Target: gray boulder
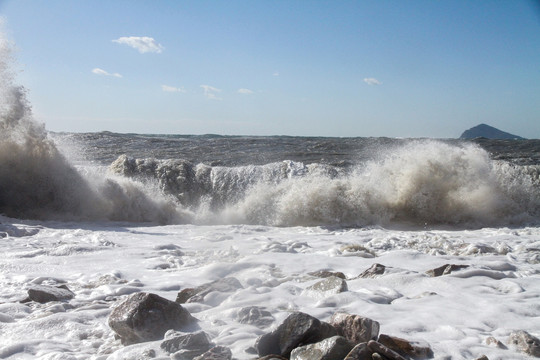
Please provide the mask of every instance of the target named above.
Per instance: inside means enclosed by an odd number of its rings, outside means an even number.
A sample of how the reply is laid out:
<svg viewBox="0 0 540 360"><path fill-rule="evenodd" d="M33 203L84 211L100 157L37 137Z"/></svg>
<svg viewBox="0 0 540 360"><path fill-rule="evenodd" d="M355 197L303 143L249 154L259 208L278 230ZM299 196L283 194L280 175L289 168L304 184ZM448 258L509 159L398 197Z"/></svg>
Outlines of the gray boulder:
<svg viewBox="0 0 540 360"><path fill-rule="evenodd" d="M304 294L313 297L318 298L322 298L348 291L347 283L344 279L334 276L330 276L308 287L304 290Z"/></svg>
<svg viewBox="0 0 540 360"><path fill-rule="evenodd" d="M426 271L426 274L433 277L438 277L443 275L447 275L455 271L470 267L468 265L446 264L444 265L439 267L431 270Z"/></svg>
<svg viewBox="0 0 540 360"><path fill-rule="evenodd" d="M165 336L166 339L161 343L160 347L168 353L173 354L171 358L181 360L188 359L190 360L197 356L202 355L214 346L211 342L208 336L204 331L200 331L193 333L185 333L173 331L168 331Z"/></svg>
<svg viewBox="0 0 540 360"><path fill-rule="evenodd" d="M508 343L516 347L518 351L522 352L535 357L540 357L540 339L533 336L527 332L522 330L518 330L520 331L515 331L510 334L508 341Z"/></svg>
<svg viewBox="0 0 540 360"><path fill-rule="evenodd" d="M307 273L312 276L321 278L325 278L333 276L338 277L342 279L346 279L346 275L341 272L336 272L328 270L321 270L313 272Z"/></svg>
<svg viewBox="0 0 540 360"><path fill-rule="evenodd" d="M372 360L373 351L368 348L367 343L360 343L355 346L347 355L344 359L345 360Z"/></svg>
<svg viewBox="0 0 540 360"><path fill-rule="evenodd" d="M193 360L231 360L232 358L232 354L231 350L227 347L221 346L215 346L203 354L194 358Z"/></svg>
<svg viewBox="0 0 540 360"><path fill-rule="evenodd" d="M337 335L336 330L329 324L321 321L305 313L295 312L288 317L275 330L270 333L265 334L258 338L255 345L257 352L260 357L273 354L280 355L284 357L289 357L292 350L297 347L318 342L327 338Z"/></svg>
<svg viewBox="0 0 540 360"><path fill-rule="evenodd" d="M380 326L378 322L358 315L352 315L347 313L339 312L332 316L330 323L337 331L338 335L342 336L356 344L367 342L378 337Z"/></svg>
<svg viewBox="0 0 540 360"><path fill-rule="evenodd" d="M108 323L112 330L117 333L124 345L162 339L166 331L170 329L186 331L190 331L197 328L196 324L197 320L185 309L179 304L161 297L155 294L140 292L131 295L111 312Z"/></svg>
<svg viewBox="0 0 540 360"><path fill-rule="evenodd" d="M328 360L341 359L345 358L350 351L354 348L355 344L354 344L345 338L340 336L334 336L315 343L296 348L291 352L290 359L293 360Z"/></svg>
<svg viewBox="0 0 540 360"><path fill-rule="evenodd" d="M232 277L227 277L208 283L204 284L195 288L187 288L180 291L177 296L176 302L181 304L183 303L204 302L206 296L212 292L227 293L231 293L243 288L241 284L236 278Z"/></svg>
<svg viewBox="0 0 540 360"><path fill-rule="evenodd" d="M378 354L381 355L383 359L392 360L406 360L406 359L396 352L392 350L378 342L373 340L370 340L367 345L369 349Z"/></svg>
<svg viewBox="0 0 540 360"><path fill-rule="evenodd" d="M357 277L360 278L372 278L385 273L386 268L385 266L381 264L375 263L369 268L363 272Z"/></svg>
<svg viewBox="0 0 540 360"><path fill-rule="evenodd" d="M263 328L268 326L274 322L274 318L271 313L258 306L251 306L249 307L245 307L239 310L237 317L238 322L244 324L248 324Z"/></svg>
<svg viewBox="0 0 540 360"><path fill-rule="evenodd" d="M29 300L35 301L41 303L45 303L53 301L66 301L71 299L74 297L74 293L65 285L62 285L58 287L54 286L40 285L35 285L28 289L28 296Z"/></svg>
<svg viewBox="0 0 540 360"><path fill-rule="evenodd" d="M417 343L411 342L407 340L400 338L383 334L381 334L377 341L388 348L396 352L405 357L409 357L415 359L422 359L431 358L434 356L433 352L429 346Z"/></svg>

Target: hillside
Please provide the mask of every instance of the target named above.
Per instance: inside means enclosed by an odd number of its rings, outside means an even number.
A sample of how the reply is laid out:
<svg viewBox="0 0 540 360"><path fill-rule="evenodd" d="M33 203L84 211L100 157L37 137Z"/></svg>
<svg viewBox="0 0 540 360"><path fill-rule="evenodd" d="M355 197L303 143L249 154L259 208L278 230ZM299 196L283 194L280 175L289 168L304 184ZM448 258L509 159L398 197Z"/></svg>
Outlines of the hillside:
<svg viewBox="0 0 540 360"><path fill-rule="evenodd" d="M472 139L481 137L491 139L524 139L522 137L505 132L491 126L485 124L481 124L474 127L463 132L459 139Z"/></svg>

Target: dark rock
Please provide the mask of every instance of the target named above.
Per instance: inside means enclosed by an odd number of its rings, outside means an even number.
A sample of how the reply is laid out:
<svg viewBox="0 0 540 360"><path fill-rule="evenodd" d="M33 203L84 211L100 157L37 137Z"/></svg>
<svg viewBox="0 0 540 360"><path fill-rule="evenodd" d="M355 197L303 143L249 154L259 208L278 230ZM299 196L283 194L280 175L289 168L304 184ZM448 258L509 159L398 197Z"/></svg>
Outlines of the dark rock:
<svg viewBox="0 0 540 360"><path fill-rule="evenodd" d="M337 294L343 292L348 291L347 282L343 279L335 276L331 276L320 281L306 288L304 292L306 294L313 297L325 297Z"/></svg>
<svg viewBox="0 0 540 360"><path fill-rule="evenodd" d="M196 357L192 360L231 360L232 358L232 354L231 350L227 347L221 346L215 346L203 354Z"/></svg>
<svg viewBox="0 0 540 360"><path fill-rule="evenodd" d="M380 327L378 322L373 320L356 315L350 315L352 314L338 312L333 315L330 323L337 331L338 335L342 336L356 344L367 342L378 337Z"/></svg>
<svg viewBox="0 0 540 360"><path fill-rule="evenodd" d="M439 267L431 270L426 271L426 274L433 277L438 277L443 275L447 275L455 271L470 267L468 265L446 264L444 265Z"/></svg>
<svg viewBox="0 0 540 360"><path fill-rule="evenodd" d="M264 310L260 307L255 306L251 306L240 309L237 315L237 319L239 323L252 325L263 328L268 326L274 322L274 318L270 312Z"/></svg>
<svg viewBox="0 0 540 360"><path fill-rule="evenodd" d="M275 330L258 338L255 346L259 356L263 356L273 354L278 354L288 358L292 350L297 347L314 343L333 336L337 335L336 331L330 324L322 322L306 313L296 312L287 317Z"/></svg>
<svg viewBox="0 0 540 360"><path fill-rule="evenodd" d="M386 268L385 266L381 264L375 263L368 269L361 273L358 277L359 278L371 278L384 274Z"/></svg>
<svg viewBox="0 0 540 360"><path fill-rule="evenodd" d="M315 343L296 348L291 352L290 359L293 360L326 360L343 359L354 347L356 345L345 338L340 336L334 336Z"/></svg>
<svg viewBox="0 0 540 360"><path fill-rule="evenodd" d="M347 355L344 359L345 360L372 360L372 357L373 351L368 348L367 343L360 343L355 346Z"/></svg>
<svg viewBox="0 0 540 360"><path fill-rule="evenodd" d="M383 334L381 334L377 341L392 350L396 352L405 357L408 357L416 359L422 359L431 358L434 356L433 352L430 347L426 345L422 345L410 342L404 339Z"/></svg>
<svg viewBox="0 0 540 360"><path fill-rule="evenodd" d="M325 270L321 270L313 272L307 273L312 276L321 278L325 278L333 276L343 279L346 279L346 276L341 272L336 272Z"/></svg>
<svg viewBox="0 0 540 360"><path fill-rule="evenodd" d="M535 357L540 357L540 339L537 338L525 331L519 330L520 331L515 331L510 334L508 341L508 343L514 345L519 351Z"/></svg>
<svg viewBox="0 0 540 360"><path fill-rule="evenodd" d="M230 293L243 288L241 284L236 278L232 277L228 277L207 283L195 288L188 288L184 289L177 294L176 302L181 304L184 303L200 302L204 302L205 296L212 292Z"/></svg>
<svg viewBox="0 0 540 360"><path fill-rule="evenodd" d="M485 355L483 355L479 357L474 360L489 360L489 358Z"/></svg>
<svg viewBox="0 0 540 360"><path fill-rule="evenodd" d="M274 354L270 354L259 358L256 360L288 360L287 358L279 355Z"/></svg>
<svg viewBox="0 0 540 360"><path fill-rule="evenodd" d="M463 132L459 139L468 139L481 138L479 137L490 139L524 139L522 137L505 132L491 126L484 124L480 124Z"/></svg>
<svg viewBox="0 0 540 360"><path fill-rule="evenodd" d="M171 329L188 331L195 329L197 320L185 309L178 303L165 299L155 294L140 292L131 295L110 313L108 323L112 330L117 333L125 345L161 339L167 330Z"/></svg>
<svg viewBox="0 0 540 360"><path fill-rule="evenodd" d="M28 294L29 300L35 301L41 303L45 303L53 301L66 301L71 299L74 297L74 293L68 289L66 285L62 285L58 287L54 286L42 285L35 285L28 289Z"/></svg>
<svg viewBox="0 0 540 360"><path fill-rule="evenodd" d="M368 348L374 352L375 353L377 353L381 355L386 359L391 360L406 360L405 358L400 355L396 352L377 342L371 339L368 343Z"/></svg>
<svg viewBox="0 0 540 360"><path fill-rule="evenodd" d="M179 333L175 331L166 333L166 339L161 343L160 347L170 354L173 353L175 359L192 359L197 356L202 355L214 346L211 342L208 336L204 331L200 331L193 333Z"/></svg>

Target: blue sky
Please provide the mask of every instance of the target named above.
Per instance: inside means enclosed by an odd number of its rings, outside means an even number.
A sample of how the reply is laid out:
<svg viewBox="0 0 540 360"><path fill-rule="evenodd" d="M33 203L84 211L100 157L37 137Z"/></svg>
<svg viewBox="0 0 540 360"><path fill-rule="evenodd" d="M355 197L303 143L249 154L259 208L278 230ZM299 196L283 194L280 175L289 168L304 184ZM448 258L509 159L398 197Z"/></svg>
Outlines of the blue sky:
<svg viewBox="0 0 540 360"><path fill-rule="evenodd" d="M0 0L0 13L4 20L4 32L16 45L18 81L28 89L35 118L52 131L103 131L150 133L332 136L456 137L469 128L482 122L528 138L540 138L540 3L534 0L354 1L254 1L146 1Z"/></svg>

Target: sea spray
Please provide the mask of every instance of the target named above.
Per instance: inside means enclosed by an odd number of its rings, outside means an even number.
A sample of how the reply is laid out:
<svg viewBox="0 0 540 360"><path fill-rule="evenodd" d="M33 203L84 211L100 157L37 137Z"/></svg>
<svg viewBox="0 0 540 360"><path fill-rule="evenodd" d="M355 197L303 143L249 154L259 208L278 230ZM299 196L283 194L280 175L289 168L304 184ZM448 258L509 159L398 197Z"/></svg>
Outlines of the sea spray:
<svg viewBox="0 0 540 360"><path fill-rule="evenodd" d="M99 220L133 221L169 223L181 221L181 216L176 210L176 206L163 197L147 194L144 188L133 182L126 179L117 180L113 178L84 178L66 159L58 150L53 141L49 139L44 126L39 124L32 118L31 109L26 97L26 92L23 87L15 85L10 44L4 37L0 35L0 209L0 213L7 216L26 219Z"/></svg>

